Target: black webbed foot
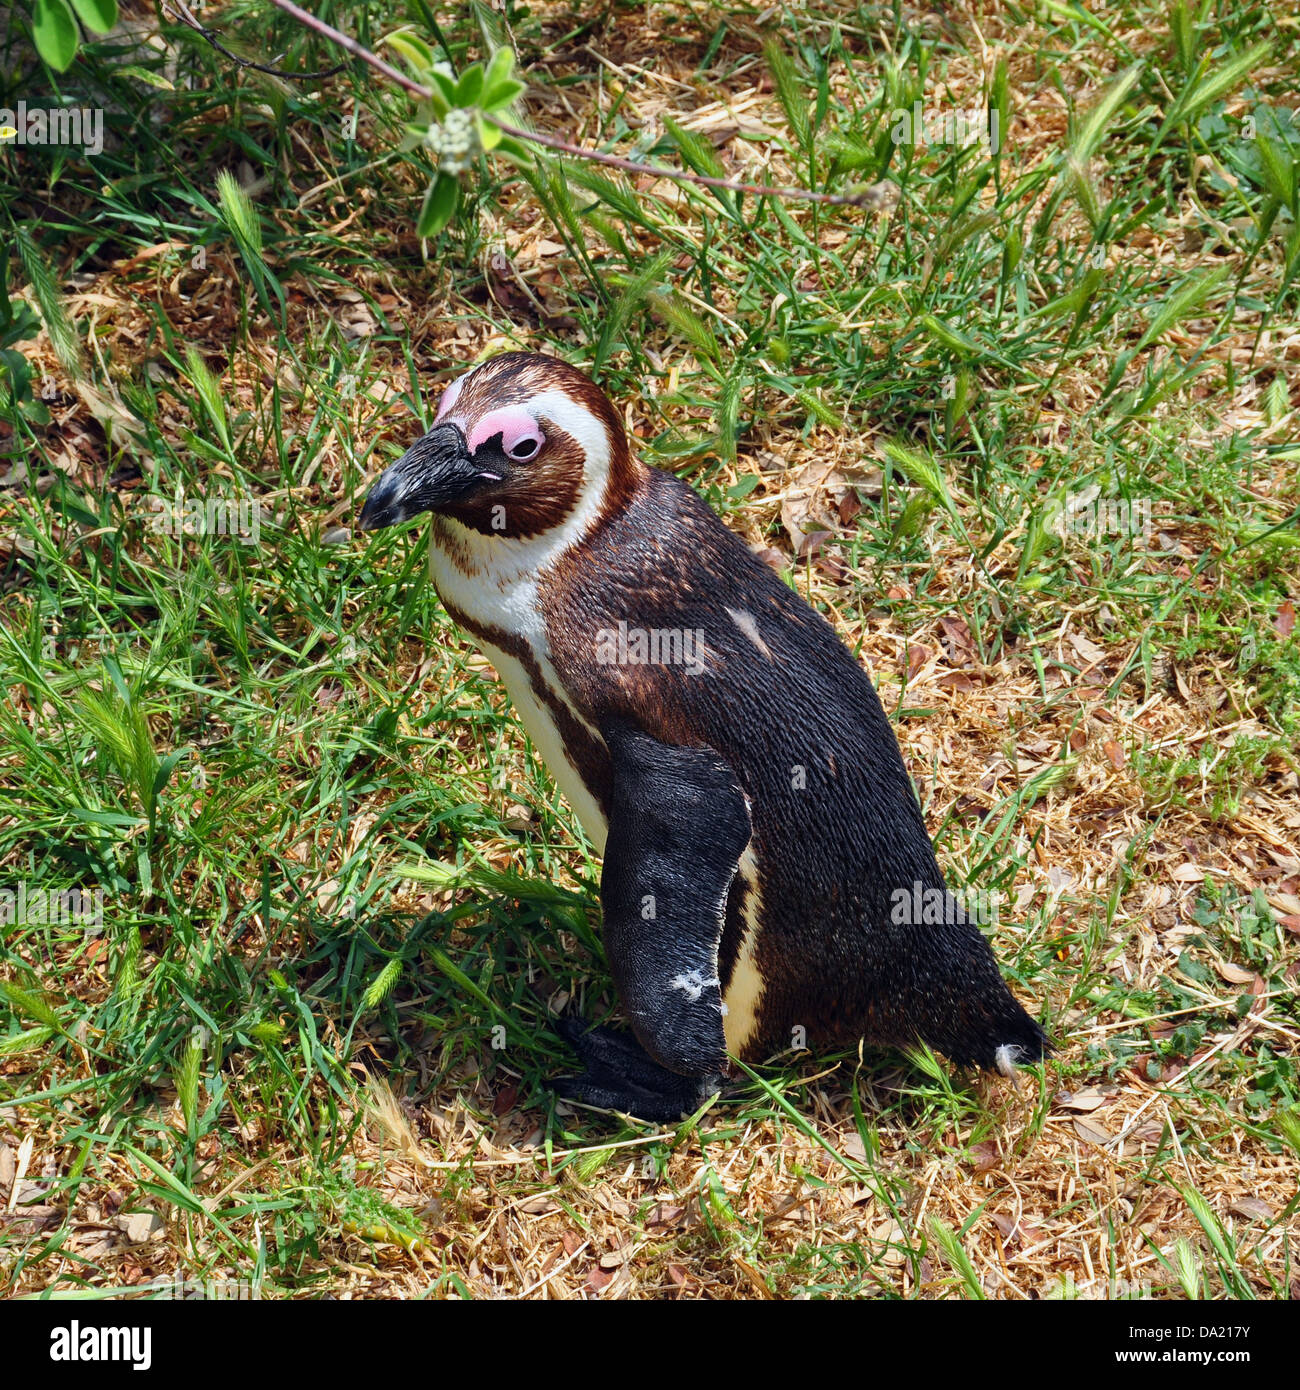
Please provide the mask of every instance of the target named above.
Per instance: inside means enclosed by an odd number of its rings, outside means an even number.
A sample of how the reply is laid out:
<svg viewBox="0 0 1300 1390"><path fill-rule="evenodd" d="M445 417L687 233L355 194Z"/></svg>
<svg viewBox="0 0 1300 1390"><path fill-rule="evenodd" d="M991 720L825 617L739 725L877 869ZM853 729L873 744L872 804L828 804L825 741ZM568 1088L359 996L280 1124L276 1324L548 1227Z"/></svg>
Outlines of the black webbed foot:
<svg viewBox="0 0 1300 1390"><path fill-rule="evenodd" d="M655 1123L672 1123L695 1112L709 1097L721 1090L723 1079L719 1073L691 1078L671 1071L654 1062L632 1035L604 1026L590 1028L582 1018L567 1016L556 1020L557 1031L576 1051L585 1069L581 1075L560 1077L550 1084L559 1096L598 1108L623 1112Z"/></svg>

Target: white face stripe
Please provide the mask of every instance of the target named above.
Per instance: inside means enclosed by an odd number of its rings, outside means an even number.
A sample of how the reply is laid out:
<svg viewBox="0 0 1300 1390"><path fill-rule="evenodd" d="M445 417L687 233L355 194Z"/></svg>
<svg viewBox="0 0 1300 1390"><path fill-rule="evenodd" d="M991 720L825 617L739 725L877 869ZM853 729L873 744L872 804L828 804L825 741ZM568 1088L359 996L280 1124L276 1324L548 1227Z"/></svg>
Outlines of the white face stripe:
<svg viewBox="0 0 1300 1390"><path fill-rule="evenodd" d="M548 422L572 436L585 453L583 479L575 506L561 524L537 535L522 538L482 533L443 516L430 532L430 575L443 601L481 625L499 629L526 642L547 686L564 700L574 715L597 739L600 733L579 713L565 693L552 664L538 590L539 578L583 537L600 513L609 481L610 448L604 424L561 390L551 390L532 397L526 406L544 423ZM567 760L549 745L549 716L539 717L528 731L557 778L593 841L603 846L604 828L599 814L583 803L581 792L564 784ZM527 727L535 700L521 666L510 657L497 666ZM439 543L440 527L450 535L457 558Z"/></svg>
<svg viewBox="0 0 1300 1390"><path fill-rule="evenodd" d="M441 397L435 417L435 424L440 422L453 407L461 391L464 382L472 372L464 373L447 386Z"/></svg>
<svg viewBox="0 0 1300 1390"><path fill-rule="evenodd" d="M442 519L476 574L462 574L458 584L453 573L445 576L452 589L444 589L442 568L433 573L440 592L469 616L487 621L479 612L489 591L531 584L535 592L536 579L571 547L579 544L602 510L609 481L610 447L605 424L563 390L551 389L529 399L525 406L544 428L549 424L573 437L584 453L583 476L574 507L560 524L534 536L514 537L477 531L450 518ZM497 623L508 631L520 631L504 622Z"/></svg>
<svg viewBox="0 0 1300 1390"><path fill-rule="evenodd" d="M583 453L583 475L574 507L560 524L534 536L518 537L482 533L443 515L430 531L430 575L443 601L480 625L499 629L526 643L546 686L599 741L599 731L577 711L554 670L539 595L539 579L573 546L579 543L601 512L609 482L611 458L610 443L604 423L561 389L550 389L519 403L547 431L548 425L571 436ZM603 814L570 761L550 712L536 696L522 662L482 642L536 748L578 816L598 853L603 851L607 829ZM455 382L447 394L455 405ZM440 542L440 535L451 541L447 549Z"/></svg>

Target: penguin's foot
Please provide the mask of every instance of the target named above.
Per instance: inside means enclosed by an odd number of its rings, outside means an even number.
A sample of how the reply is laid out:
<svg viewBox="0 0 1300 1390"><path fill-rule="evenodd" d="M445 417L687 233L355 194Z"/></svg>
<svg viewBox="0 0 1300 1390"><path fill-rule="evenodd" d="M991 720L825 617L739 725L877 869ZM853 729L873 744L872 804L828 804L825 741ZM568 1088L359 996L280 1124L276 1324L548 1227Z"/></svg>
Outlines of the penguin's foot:
<svg viewBox="0 0 1300 1390"><path fill-rule="evenodd" d="M631 1035L603 1026L589 1029L584 1020L570 1016L556 1020L556 1029L577 1053L585 1069L581 1075L561 1077L550 1083L559 1096L601 1109L618 1111L657 1123L672 1123L692 1114L712 1095L721 1091L723 1079L720 1074L689 1078L658 1065Z"/></svg>

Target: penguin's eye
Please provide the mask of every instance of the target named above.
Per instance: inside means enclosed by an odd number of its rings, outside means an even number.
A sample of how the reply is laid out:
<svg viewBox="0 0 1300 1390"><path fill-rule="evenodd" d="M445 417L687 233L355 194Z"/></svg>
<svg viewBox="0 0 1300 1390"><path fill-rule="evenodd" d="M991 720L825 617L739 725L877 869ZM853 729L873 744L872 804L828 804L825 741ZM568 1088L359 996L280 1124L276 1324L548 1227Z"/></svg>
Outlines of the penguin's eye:
<svg viewBox="0 0 1300 1390"><path fill-rule="evenodd" d="M539 450L541 441L537 437L525 436L513 444L509 451L509 455L513 460L526 461L536 456Z"/></svg>

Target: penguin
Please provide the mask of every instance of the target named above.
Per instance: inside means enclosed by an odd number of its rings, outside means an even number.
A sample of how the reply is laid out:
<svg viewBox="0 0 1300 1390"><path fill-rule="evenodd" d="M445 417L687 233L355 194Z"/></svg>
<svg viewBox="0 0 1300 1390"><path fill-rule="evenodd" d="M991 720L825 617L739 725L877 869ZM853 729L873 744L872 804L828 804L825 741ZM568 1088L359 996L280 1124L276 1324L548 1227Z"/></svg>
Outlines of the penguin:
<svg viewBox="0 0 1300 1390"><path fill-rule="evenodd" d="M871 681L829 623L729 530L688 483L636 459L617 411L590 377L559 358L508 351L468 370L445 389L432 427L377 479L364 501L358 527L368 531L431 514L430 573L446 612L474 638L495 667L524 727L602 859L602 939L630 1033L565 1017L558 1026L582 1061L583 1071L552 1083L561 1097L663 1123L694 1112L734 1074L734 1059L754 1064L795 1046L821 1052L859 1046L928 1045L955 1063L1011 1071L1048 1054L1048 1038L1012 995L978 926L946 887L896 738Z"/></svg>

